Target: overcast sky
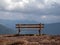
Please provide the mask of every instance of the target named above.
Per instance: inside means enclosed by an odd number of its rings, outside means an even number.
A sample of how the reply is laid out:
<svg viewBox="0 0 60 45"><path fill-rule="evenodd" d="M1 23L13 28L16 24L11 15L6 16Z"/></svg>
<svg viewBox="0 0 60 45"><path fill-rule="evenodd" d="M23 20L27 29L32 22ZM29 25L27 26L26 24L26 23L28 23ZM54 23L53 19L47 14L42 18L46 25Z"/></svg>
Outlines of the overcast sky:
<svg viewBox="0 0 60 45"><path fill-rule="evenodd" d="M9 20L26 20L40 22L51 23L60 22L60 0L0 0L0 19L2 19L6 20L4 19Z"/></svg>

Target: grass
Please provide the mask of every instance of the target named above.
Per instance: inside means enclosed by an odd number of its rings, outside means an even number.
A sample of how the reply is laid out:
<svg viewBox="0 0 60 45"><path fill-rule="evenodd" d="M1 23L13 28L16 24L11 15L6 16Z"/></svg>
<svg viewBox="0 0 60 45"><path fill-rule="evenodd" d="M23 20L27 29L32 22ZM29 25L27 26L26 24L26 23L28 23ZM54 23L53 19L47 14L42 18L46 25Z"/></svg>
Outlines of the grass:
<svg viewBox="0 0 60 45"><path fill-rule="evenodd" d="M33 36L29 35L31 36L27 35L22 36L20 35L10 35L6 36L8 35L4 36L2 34L2 37L0 37L0 45L60 45L60 36L54 36L44 35L40 35L42 36L36 35L34 34Z"/></svg>

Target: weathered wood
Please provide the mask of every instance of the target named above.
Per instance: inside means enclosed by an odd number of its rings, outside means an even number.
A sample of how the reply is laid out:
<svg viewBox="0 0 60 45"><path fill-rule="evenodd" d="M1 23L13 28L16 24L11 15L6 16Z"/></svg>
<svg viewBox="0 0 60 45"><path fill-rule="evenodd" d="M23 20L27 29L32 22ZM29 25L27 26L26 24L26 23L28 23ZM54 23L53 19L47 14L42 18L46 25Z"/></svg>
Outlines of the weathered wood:
<svg viewBox="0 0 60 45"><path fill-rule="evenodd" d="M16 28L44 28L44 24L16 24Z"/></svg>
<svg viewBox="0 0 60 45"><path fill-rule="evenodd" d="M18 32L19 35L20 30L20 28L39 28L38 32L39 30L39 36L41 33L41 29L44 28L44 24L40 24L42 23L38 24L16 24L16 28L18 28L19 29Z"/></svg>

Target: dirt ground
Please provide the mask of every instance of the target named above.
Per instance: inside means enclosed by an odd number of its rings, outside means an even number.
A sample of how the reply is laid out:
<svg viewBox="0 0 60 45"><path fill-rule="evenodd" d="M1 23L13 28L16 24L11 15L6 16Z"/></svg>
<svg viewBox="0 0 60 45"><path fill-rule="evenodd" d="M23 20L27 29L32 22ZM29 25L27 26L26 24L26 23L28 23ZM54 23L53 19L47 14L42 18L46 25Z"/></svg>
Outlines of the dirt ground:
<svg viewBox="0 0 60 45"><path fill-rule="evenodd" d="M0 35L0 45L60 45L60 35L50 36L52 35L45 35L35 36L37 35L31 36L20 36L8 35Z"/></svg>

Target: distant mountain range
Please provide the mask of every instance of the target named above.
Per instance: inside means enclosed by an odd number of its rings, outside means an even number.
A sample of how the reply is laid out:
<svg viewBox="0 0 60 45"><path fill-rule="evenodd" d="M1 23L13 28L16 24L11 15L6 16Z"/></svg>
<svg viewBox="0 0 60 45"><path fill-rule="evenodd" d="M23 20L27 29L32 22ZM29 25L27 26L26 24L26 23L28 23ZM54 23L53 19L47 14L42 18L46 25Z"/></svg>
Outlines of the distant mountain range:
<svg viewBox="0 0 60 45"><path fill-rule="evenodd" d="M0 25L0 34L15 34L16 32L16 31L5 26L1 24Z"/></svg>
<svg viewBox="0 0 60 45"><path fill-rule="evenodd" d="M60 23L54 23L50 24L45 24L45 28L43 29L43 33L47 34L58 35L59 34L60 36Z"/></svg>
<svg viewBox="0 0 60 45"><path fill-rule="evenodd" d="M28 24L32 23L34 24L35 23L39 23L35 21L31 21L23 20L4 20L0 19L0 24L2 24L6 26L7 27L15 29L15 24L25 24L30 23Z"/></svg>
<svg viewBox="0 0 60 45"><path fill-rule="evenodd" d="M16 20L18 21L14 20L0 20L0 34L12 34L17 32L15 26L15 24L20 23L29 23L29 24L33 23L37 23L39 22L32 21L28 21L24 20L26 21L22 21ZM42 33L47 34L58 35L59 34L60 36L60 23L53 23L49 24L45 24L44 28L45 27L46 28L42 29ZM35 29L25 29L25 30L20 33L37 33L39 32ZM29 30L29 31L28 32L28 30ZM31 30L31 31L30 32L30 30Z"/></svg>

